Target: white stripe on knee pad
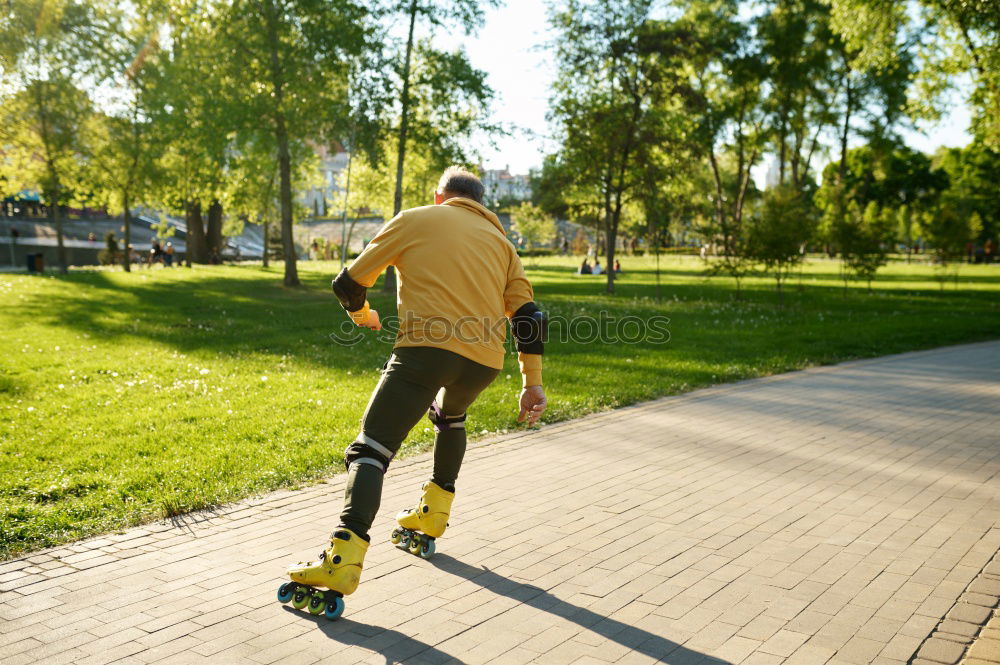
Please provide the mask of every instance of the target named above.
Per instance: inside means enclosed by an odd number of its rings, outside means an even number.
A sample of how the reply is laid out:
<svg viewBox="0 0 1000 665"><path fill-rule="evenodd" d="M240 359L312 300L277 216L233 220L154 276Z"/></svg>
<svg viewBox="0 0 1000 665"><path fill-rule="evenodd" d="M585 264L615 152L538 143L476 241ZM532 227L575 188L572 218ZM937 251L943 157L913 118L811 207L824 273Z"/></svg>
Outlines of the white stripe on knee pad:
<svg viewBox="0 0 1000 665"><path fill-rule="evenodd" d="M353 464L366 464L374 466L384 473L386 472L386 468L383 463L376 459L375 458L365 457L353 461Z"/></svg>
<svg viewBox="0 0 1000 665"><path fill-rule="evenodd" d="M377 452L383 455L386 459L390 461L394 458L394 454L389 449L362 432L360 432L356 440L361 443L371 448Z"/></svg>

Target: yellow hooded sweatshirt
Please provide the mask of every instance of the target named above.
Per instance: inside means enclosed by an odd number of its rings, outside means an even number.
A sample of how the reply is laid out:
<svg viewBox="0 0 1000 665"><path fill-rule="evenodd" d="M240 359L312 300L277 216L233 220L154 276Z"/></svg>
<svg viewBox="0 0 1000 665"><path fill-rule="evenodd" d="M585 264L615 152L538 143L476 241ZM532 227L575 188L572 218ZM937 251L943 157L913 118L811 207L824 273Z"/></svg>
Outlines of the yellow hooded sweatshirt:
<svg viewBox="0 0 1000 665"><path fill-rule="evenodd" d="M522 305L533 301L533 290L525 275L521 262L495 214L471 199L455 197L440 204L405 210L384 225L348 269L350 278L369 289L388 265L396 266L399 274L397 294L399 330L395 347L429 346L446 349L488 367L500 369L503 365L506 322ZM541 355L520 353L519 358L525 386L541 385Z"/></svg>

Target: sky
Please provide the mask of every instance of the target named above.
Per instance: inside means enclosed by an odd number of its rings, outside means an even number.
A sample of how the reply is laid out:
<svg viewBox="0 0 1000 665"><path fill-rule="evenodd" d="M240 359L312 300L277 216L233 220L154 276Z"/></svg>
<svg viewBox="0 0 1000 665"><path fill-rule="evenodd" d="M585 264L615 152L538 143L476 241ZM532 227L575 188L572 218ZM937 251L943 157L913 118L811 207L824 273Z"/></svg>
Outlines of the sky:
<svg viewBox="0 0 1000 665"><path fill-rule="evenodd" d="M509 168L514 173L527 173L529 169L540 167L544 156L556 148L548 138L550 127L546 117L551 84L555 77L555 67L551 57L542 47L549 37L545 6L540 0L507 0L501 8L487 10L485 26L471 35L448 34L440 30L434 34L434 42L440 48L464 48L472 64L488 73L488 81L497 94L494 110L494 119L516 128L511 136L498 139L495 148L482 143L477 146L482 155L484 168ZM941 146L964 146L971 140L968 131L970 113L963 100L955 98L949 106L950 112L936 125L922 124L917 131L905 130L901 132L905 142L911 147L931 153ZM754 179L762 185L768 165L765 161L754 171Z"/></svg>

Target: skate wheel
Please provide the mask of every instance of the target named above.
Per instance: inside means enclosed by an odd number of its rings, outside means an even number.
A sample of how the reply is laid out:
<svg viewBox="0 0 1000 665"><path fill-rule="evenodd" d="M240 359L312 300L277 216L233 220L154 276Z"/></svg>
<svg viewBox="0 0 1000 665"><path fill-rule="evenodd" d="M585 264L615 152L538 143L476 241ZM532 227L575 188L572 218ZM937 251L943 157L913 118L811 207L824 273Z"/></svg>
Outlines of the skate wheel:
<svg viewBox="0 0 1000 665"><path fill-rule="evenodd" d="M308 610L311 614L316 615L324 613L327 603L324 595L320 592L315 592L311 597L308 606Z"/></svg>
<svg viewBox="0 0 1000 665"><path fill-rule="evenodd" d="M283 604L288 603L292 598L298 585L294 582L286 582L279 587L277 595L279 602Z"/></svg>
<svg viewBox="0 0 1000 665"><path fill-rule="evenodd" d="M345 608L344 599L338 596L327 602L324 612L325 617L330 620L336 620L342 615Z"/></svg>
<svg viewBox="0 0 1000 665"><path fill-rule="evenodd" d="M394 529L391 534L390 539L393 544L398 545L402 540L402 535L398 529Z"/></svg>
<svg viewBox="0 0 1000 665"><path fill-rule="evenodd" d="M411 539L408 548L409 552L413 554L418 554L421 549L421 543L419 538L415 537Z"/></svg>
<svg viewBox="0 0 1000 665"><path fill-rule="evenodd" d="M434 540L428 540L421 546L419 554L423 559L428 559L434 554L436 549Z"/></svg>
<svg viewBox="0 0 1000 665"><path fill-rule="evenodd" d="M296 609L303 609L309 602L311 596L310 589L303 587L298 587L293 595L292 602L292 606Z"/></svg>

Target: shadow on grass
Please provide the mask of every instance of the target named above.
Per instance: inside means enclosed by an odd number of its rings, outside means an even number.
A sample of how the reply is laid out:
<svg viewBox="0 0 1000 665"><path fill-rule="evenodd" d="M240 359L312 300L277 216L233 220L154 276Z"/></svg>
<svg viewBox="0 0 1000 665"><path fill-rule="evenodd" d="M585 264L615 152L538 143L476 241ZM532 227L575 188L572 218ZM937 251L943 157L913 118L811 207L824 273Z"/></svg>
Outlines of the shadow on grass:
<svg viewBox="0 0 1000 665"><path fill-rule="evenodd" d="M775 293L762 286L744 290L744 300L734 302L730 285L721 281L693 283L690 269L672 271L689 279L670 284L663 302L630 299L655 295L654 284L622 284L617 300L605 295L593 279L552 283L542 280L535 292L552 314L569 317L584 313L596 317L601 309L616 315L669 315L671 340L668 344L563 341L557 324L550 328L550 354L564 358L562 365L585 365L597 353L609 365L643 375L637 365L625 366L626 356L636 355L666 365L696 363L705 375L684 377L690 386L715 382L719 365L750 363L767 371L951 342L984 338L969 331L996 317L983 308L993 292L886 291L873 296L858 291L845 295L836 287L810 286L804 291L786 293L786 307L778 307ZM227 267L188 272L151 271L147 280L122 283L105 272L80 272L54 278L82 287L34 296L26 303L39 321L110 339L144 338L184 352L206 352L226 355L286 357L314 366L363 371L379 367L392 348L391 335L374 336L363 332L361 343L345 347L330 338L347 320L329 289L327 273L303 271L303 289L282 288L276 272L254 268ZM927 339L922 327L887 319L887 315L939 316L943 296L949 298L949 313L968 312L969 318L955 321L944 338ZM394 297L382 295L377 285L369 291L373 306L388 314L394 306ZM852 333L831 339L831 326L842 327ZM544 274L564 270L554 266L541 266Z"/></svg>
<svg viewBox="0 0 1000 665"><path fill-rule="evenodd" d="M303 289L284 289L271 273L242 271L238 274L180 274L184 279L167 279L169 273L154 271L148 281L124 284L115 282L108 273L95 271L56 276L57 280L81 287L34 295L26 303L36 320L106 339L141 338L164 344L183 352L204 351L226 354L259 354L294 357L344 369L367 369L389 352L390 345L379 343L369 337L354 347L339 346L329 338L339 324L346 320L336 299L319 286L326 279L311 277ZM373 290L371 300L374 306L387 309L395 303ZM319 346L319 353L303 354L305 345Z"/></svg>

